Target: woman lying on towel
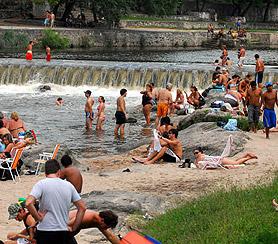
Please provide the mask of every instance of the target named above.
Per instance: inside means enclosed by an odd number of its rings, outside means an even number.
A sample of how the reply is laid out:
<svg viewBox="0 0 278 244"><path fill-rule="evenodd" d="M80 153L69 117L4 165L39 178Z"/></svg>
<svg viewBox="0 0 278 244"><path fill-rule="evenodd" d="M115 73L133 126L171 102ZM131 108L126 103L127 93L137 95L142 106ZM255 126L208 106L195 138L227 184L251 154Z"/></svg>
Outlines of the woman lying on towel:
<svg viewBox="0 0 278 244"><path fill-rule="evenodd" d="M257 157L254 153L248 152L246 153L242 156L235 160L227 157L215 156L209 156L203 153L203 150L200 148L198 148L194 150L194 154L195 160L194 162L197 168L204 169L208 169L225 168L232 169L230 168L235 168L242 164L243 164L249 160L253 159L257 159Z"/></svg>

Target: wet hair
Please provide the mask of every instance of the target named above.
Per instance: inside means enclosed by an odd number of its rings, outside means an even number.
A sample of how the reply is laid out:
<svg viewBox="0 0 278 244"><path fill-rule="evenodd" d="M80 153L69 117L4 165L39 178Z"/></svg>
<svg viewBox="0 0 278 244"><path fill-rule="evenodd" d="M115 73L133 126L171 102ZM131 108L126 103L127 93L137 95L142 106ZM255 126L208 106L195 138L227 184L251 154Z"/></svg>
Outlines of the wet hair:
<svg viewBox="0 0 278 244"><path fill-rule="evenodd" d="M198 91L197 87L193 85L189 88L191 89L195 89L193 90Z"/></svg>
<svg viewBox="0 0 278 244"><path fill-rule="evenodd" d="M52 159L47 161L46 160L45 167L45 173L46 175L53 174L57 173L60 169L60 166L58 161L54 159Z"/></svg>
<svg viewBox="0 0 278 244"><path fill-rule="evenodd" d="M175 139L176 138L178 137L178 130L176 129L173 129L169 130L169 135L171 133L175 135Z"/></svg>
<svg viewBox="0 0 278 244"><path fill-rule="evenodd" d="M250 84L251 87L256 87L257 85L256 81L251 81Z"/></svg>
<svg viewBox="0 0 278 244"><path fill-rule="evenodd" d="M153 82L149 84L154 87L156 85L153 83Z"/></svg>
<svg viewBox="0 0 278 244"><path fill-rule="evenodd" d="M127 91L128 90L124 88L120 90L120 94L121 96L125 94Z"/></svg>
<svg viewBox="0 0 278 244"><path fill-rule="evenodd" d="M197 148L193 150L195 151L200 151L198 152L203 153L203 151L201 147L197 147Z"/></svg>
<svg viewBox="0 0 278 244"><path fill-rule="evenodd" d="M107 211L101 211L99 214L99 216L103 219L105 224L106 224L108 228L115 228L117 226L118 222L118 217L114 212L110 210L105 210Z"/></svg>
<svg viewBox="0 0 278 244"><path fill-rule="evenodd" d="M64 100L60 97L56 99L58 100L56 101L60 101Z"/></svg>
<svg viewBox="0 0 278 244"><path fill-rule="evenodd" d="M182 89L178 88L177 90L177 94L178 93L182 94Z"/></svg>
<svg viewBox="0 0 278 244"><path fill-rule="evenodd" d="M152 87L153 88L151 84L146 84L146 89L147 87L150 88L151 92L152 91Z"/></svg>
<svg viewBox="0 0 278 244"><path fill-rule="evenodd" d="M19 116L17 112L12 112L11 115L11 119L14 119L16 122L19 118Z"/></svg>
<svg viewBox="0 0 278 244"><path fill-rule="evenodd" d="M29 40L29 44L32 44L33 43L32 39L30 42Z"/></svg>
<svg viewBox="0 0 278 244"><path fill-rule="evenodd" d="M221 69L218 65L215 70L216 71L222 70Z"/></svg>
<svg viewBox="0 0 278 244"><path fill-rule="evenodd" d="M170 125L171 123L170 119L167 115L166 117L162 117L160 121L160 125L162 126L163 125Z"/></svg>
<svg viewBox="0 0 278 244"><path fill-rule="evenodd" d="M70 156L68 155L63 155L61 159L61 164L65 167L69 167L67 166L72 165L72 160Z"/></svg>
<svg viewBox="0 0 278 244"><path fill-rule="evenodd" d="M217 59L213 62L215 63L219 63L219 60ZM216 68L218 68L217 66ZM219 68L220 68L220 67L219 66Z"/></svg>
<svg viewBox="0 0 278 244"><path fill-rule="evenodd" d="M255 59L259 58L259 56L260 55L256 54L254 55Z"/></svg>
<svg viewBox="0 0 278 244"><path fill-rule="evenodd" d="M103 96L99 96L99 97L104 104L105 102L105 100Z"/></svg>
<svg viewBox="0 0 278 244"><path fill-rule="evenodd" d="M246 76L247 78L251 78L252 77L251 74L247 74Z"/></svg>
<svg viewBox="0 0 278 244"><path fill-rule="evenodd" d="M2 140L5 139L6 139L10 142L8 143L13 143L13 140L11 134L6 134L2 136Z"/></svg>
<svg viewBox="0 0 278 244"><path fill-rule="evenodd" d="M235 74L235 75L232 76L232 79L239 78L240 78L240 76Z"/></svg>
<svg viewBox="0 0 278 244"><path fill-rule="evenodd" d="M230 60L229 56L228 58L227 56L227 60Z"/></svg>
<svg viewBox="0 0 278 244"><path fill-rule="evenodd" d="M0 119L0 128L3 128L4 127L4 123L2 119Z"/></svg>

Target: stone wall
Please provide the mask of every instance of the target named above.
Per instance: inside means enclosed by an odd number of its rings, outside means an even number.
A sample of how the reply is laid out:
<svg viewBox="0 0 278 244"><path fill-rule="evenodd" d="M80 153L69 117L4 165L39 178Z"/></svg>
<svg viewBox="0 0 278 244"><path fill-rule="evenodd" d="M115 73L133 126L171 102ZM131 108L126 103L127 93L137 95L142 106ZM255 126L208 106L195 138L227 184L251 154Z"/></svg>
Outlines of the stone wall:
<svg viewBox="0 0 278 244"><path fill-rule="evenodd" d="M70 42L73 47L87 47L85 48L94 47L158 47L194 47L201 46L207 39L207 33L203 31L185 32L187 31L156 31L130 30L116 29L112 30L104 29L56 29L60 34L69 38ZM278 37L278 33L248 33L247 37L249 41L253 40L257 43L260 43L264 45L268 45L277 44ZM15 32L27 35L30 40L35 38L39 40L42 36L43 29L14 29ZM3 29L0 29L0 39L7 30Z"/></svg>

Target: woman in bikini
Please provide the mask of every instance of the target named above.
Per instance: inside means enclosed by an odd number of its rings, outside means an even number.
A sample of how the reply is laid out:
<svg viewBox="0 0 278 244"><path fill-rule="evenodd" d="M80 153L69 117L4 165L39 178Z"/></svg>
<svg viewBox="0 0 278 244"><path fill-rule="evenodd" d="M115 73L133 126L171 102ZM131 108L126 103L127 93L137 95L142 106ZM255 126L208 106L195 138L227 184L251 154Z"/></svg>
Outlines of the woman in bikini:
<svg viewBox="0 0 278 244"><path fill-rule="evenodd" d="M96 129L99 130L103 130L103 126L105 119L105 112L104 114L105 108L105 100L103 96L100 96L98 99L99 104L97 108L98 111L97 116L97 124Z"/></svg>
<svg viewBox="0 0 278 244"><path fill-rule="evenodd" d="M150 118L152 106L152 86L149 84L146 85L146 90L140 93L144 94L143 95L142 97L143 113L146 121L146 125L149 126L150 124Z"/></svg>
<svg viewBox="0 0 278 244"><path fill-rule="evenodd" d="M176 98L173 104L173 108L179 110L184 108L184 97L183 93L181 89L177 89Z"/></svg>
<svg viewBox="0 0 278 244"><path fill-rule="evenodd" d="M12 112L11 115L11 119L9 123L9 128L8 128L14 138L18 138L18 134L21 132L25 132L27 130L25 125L23 121L19 118L19 116L17 112Z"/></svg>

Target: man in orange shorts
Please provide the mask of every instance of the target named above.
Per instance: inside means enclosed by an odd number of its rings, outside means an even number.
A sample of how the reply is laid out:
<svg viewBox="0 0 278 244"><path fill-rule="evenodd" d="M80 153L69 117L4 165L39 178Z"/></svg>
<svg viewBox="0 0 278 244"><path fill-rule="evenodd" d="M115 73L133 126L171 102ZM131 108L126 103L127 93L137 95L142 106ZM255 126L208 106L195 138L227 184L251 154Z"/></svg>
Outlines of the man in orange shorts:
<svg viewBox="0 0 278 244"><path fill-rule="evenodd" d="M160 118L165 117L167 116L170 105L173 103L171 91L172 89L172 84L170 83L169 82L166 86L166 88L160 89L158 93L157 113L156 122L155 120L156 126L159 124Z"/></svg>

